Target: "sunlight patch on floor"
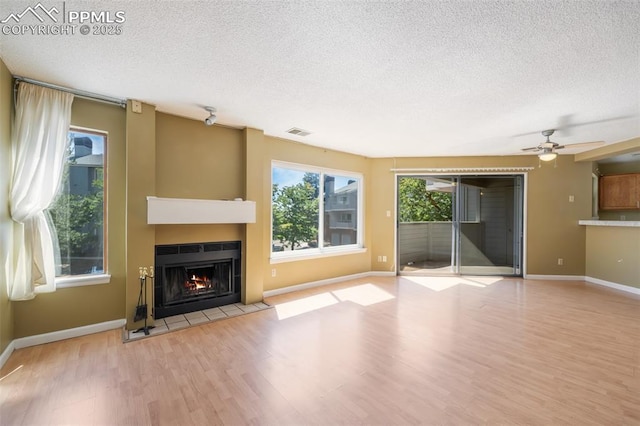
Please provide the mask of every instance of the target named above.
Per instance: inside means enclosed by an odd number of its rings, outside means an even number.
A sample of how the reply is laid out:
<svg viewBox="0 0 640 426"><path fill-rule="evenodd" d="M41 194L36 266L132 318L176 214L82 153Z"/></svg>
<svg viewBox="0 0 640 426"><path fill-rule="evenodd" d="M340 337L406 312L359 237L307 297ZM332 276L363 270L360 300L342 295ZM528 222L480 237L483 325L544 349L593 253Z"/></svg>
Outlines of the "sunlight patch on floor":
<svg viewBox="0 0 640 426"><path fill-rule="evenodd" d="M395 297L387 292L369 283L368 284L364 284L339 290L333 291L333 295L343 302L346 301L350 301L363 306L367 306L388 300L394 299Z"/></svg>
<svg viewBox="0 0 640 426"><path fill-rule="evenodd" d="M313 311L342 302L352 302L364 306L368 306L396 298L393 295L372 284L368 283L311 296L296 300L275 305L275 308L279 319L281 320Z"/></svg>
<svg viewBox="0 0 640 426"><path fill-rule="evenodd" d="M316 310L339 303L339 302L330 292L324 293L289 302L282 303L275 306L278 317L281 320L306 313Z"/></svg>
<svg viewBox="0 0 640 426"><path fill-rule="evenodd" d="M484 288L501 280L503 278L497 277L461 277L453 276L455 277L435 276L428 277L422 276L404 276L403 279L407 280L431 290L439 292L456 286L461 285Z"/></svg>
<svg viewBox="0 0 640 426"><path fill-rule="evenodd" d="M505 277L493 276L466 276L463 278L468 281L473 282L487 286L491 285L503 280L504 278Z"/></svg>

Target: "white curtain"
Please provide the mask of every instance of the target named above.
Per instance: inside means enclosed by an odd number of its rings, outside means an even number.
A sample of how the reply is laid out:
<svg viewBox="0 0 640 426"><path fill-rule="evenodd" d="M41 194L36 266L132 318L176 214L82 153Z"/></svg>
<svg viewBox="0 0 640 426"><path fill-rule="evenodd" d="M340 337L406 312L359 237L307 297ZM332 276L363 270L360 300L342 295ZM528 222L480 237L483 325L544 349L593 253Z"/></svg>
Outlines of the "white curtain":
<svg viewBox="0 0 640 426"><path fill-rule="evenodd" d="M60 184L66 159L71 112L72 94L22 82L18 86L15 118L12 136L13 170L10 193L10 209L13 220L18 223L14 233L13 254L14 264L7 281L9 299L14 300L25 300L32 299L36 293L55 291L55 267L52 235L44 212L54 200Z"/></svg>

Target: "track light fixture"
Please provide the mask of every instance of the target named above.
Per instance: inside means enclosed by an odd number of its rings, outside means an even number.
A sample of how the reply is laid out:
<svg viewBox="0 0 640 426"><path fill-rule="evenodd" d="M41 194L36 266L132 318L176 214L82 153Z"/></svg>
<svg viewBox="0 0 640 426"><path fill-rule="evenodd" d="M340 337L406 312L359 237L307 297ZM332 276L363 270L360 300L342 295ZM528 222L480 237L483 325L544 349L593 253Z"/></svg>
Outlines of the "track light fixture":
<svg viewBox="0 0 640 426"><path fill-rule="evenodd" d="M210 126L211 126L216 122L217 118L216 114L215 114L217 110L213 107L212 107L207 106L203 108L211 114L204 121L205 125Z"/></svg>

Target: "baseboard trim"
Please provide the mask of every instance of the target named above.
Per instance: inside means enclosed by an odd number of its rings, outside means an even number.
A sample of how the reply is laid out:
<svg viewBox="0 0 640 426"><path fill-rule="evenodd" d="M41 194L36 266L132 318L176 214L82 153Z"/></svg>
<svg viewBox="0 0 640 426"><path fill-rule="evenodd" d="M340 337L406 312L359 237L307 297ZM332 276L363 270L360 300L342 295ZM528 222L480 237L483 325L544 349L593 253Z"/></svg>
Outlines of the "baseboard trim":
<svg viewBox="0 0 640 426"><path fill-rule="evenodd" d="M2 368L12 353L15 349L15 345L14 341L11 341L7 346L0 356L0 368Z"/></svg>
<svg viewBox="0 0 640 426"><path fill-rule="evenodd" d="M524 279L537 280L544 280L567 281L583 281L611 288L633 294L640 295L640 288L633 287L588 276L557 275L527 275Z"/></svg>
<svg viewBox="0 0 640 426"><path fill-rule="evenodd" d="M544 280L565 281L585 281L585 276L563 275L546 275L528 274L523 278L533 280Z"/></svg>
<svg viewBox="0 0 640 426"><path fill-rule="evenodd" d="M0 368L2 368L14 350L37 345L44 344L67 339L115 329L122 328L126 323L126 319L119 319L110 321L58 331L20 338L12 340L0 356Z"/></svg>
<svg viewBox="0 0 640 426"><path fill-rule="evenodd" d="M638 295L640 295L640 288L633 287L604 280L597 278L586 276L585 281L595 284L607 287L626 292Z"/></svg>
<svg viewBox="0 0 640 426"><path fill-rule="evenodd" d="M396 272L382 271L372 271L368 272L354 274L332 278L310 282L290 286L272 290L264 291L263 293L263 297L269 297L307 289L331 284L354 279L366 278L372 276L395 276Z"/></svg>
<svg viewBox="0 0 640 426"><path fill-rule="evenodd" d="M126 323L126 319L119 319L110 321L58 331L31 336L20 338L14 340L15 345L15 349L23 348L67 339L96 333L106 331L123 327Z"/></svg>
<svg viewBox="0 0 640 426"><path fill-rule="evenodd" d="M394 277L392 276L397 276L397 273L394 271L372 271L366 274L369 276L389 276Z"/></svg>

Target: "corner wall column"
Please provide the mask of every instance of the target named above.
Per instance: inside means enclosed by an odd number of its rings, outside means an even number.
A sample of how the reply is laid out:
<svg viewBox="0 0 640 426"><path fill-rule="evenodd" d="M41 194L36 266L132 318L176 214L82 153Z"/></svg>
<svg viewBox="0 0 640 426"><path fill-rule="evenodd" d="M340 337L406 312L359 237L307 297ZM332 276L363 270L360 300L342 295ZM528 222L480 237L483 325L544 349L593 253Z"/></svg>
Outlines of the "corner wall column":
<svg viewBox="0 0 640 426"><path fill-rule="evenodd" d="M248 128L244 130L245 152L245 198L256 202L256 223L246 224L245 233L245 243L243 261L245 268L242 285L242 302L247 304L263 301L263 276L265 235L264 235L266 207L263 195L265 182L270 182L270 178L266 176L264 161L265 156L264 135L262 131Z"/></svg>
<svg viewBox="0 0 640 426"><path fill-rule="evenodd" d="M133 322L134 313L140 289L139 266L151 266L154 261L155 235L155 226L147 224L147 196L156 194L156 137L155 106L142 103L142 113L136 113L132 111L132 101L128 101L126 116L126 268L126 306L127 330L134 330L142 325L143 321ZM153 306L153 285L147 285L148 324L153 324L153 319L151 315Z"/></svg>

